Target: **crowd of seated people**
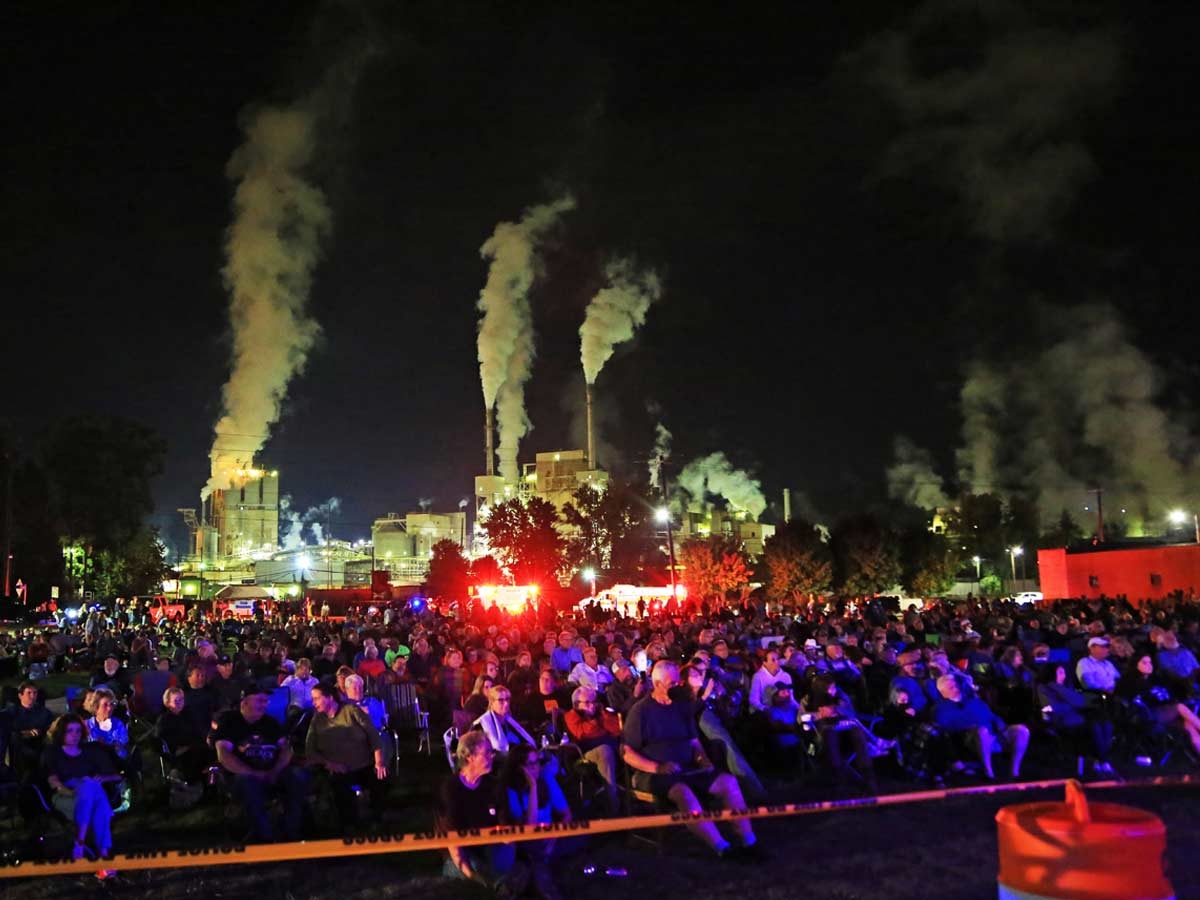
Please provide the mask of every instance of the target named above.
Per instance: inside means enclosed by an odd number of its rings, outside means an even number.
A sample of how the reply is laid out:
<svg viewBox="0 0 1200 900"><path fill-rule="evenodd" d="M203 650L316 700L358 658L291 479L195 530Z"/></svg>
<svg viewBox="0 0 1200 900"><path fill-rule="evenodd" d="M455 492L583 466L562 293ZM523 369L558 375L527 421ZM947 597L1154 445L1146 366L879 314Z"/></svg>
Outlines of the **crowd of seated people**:
<svg viewBox="0 0 1200 900"><path fill-rule="evenodd" d="M969 600L891 612L873 604L822 604L786 613L749 606L706 615L691 609L632 618L576 614L543 619L482 610L451 618L428 608L335 623L296 617L256 622L98 623L75 644L92 690L81 711L79 739L102 781L108 811L88 796L63 813L79 824L85 853L111 849L110 816L132 802L142 754L161 753L166 770L185 782L213 781L242 806L257 841L304 834L307 798L326 789L344 827L377 819L395 751L388 690L401 687L428 713L433 731L459 741L453 758L468 771L450 818L473 817L470 780L502 790L496 821L563 817L557 795L591 797L567 782L590 773L600 784L589 816L627 812L632 790L655 797L662 806L690 810L770 799L762 770L784 781L816 774L838 792L874 793L881 779L1020 778L1030 743L1045 745L1065 772L1079 759L1108 777L1146 757L1200 759L1200 718L1196 717L1200 606L1182 600L1137 606L1119 601L1067 601L1036 608ZM53 719L30 682L22 685L2 717L8 765L18 777L48 779L44 754ZM714 852L736 857L755 845L752 833L696 829ZM73 644L32 633L24 646L39 644L30 664L56 669ZM531 871L542 863L531 848L517 855ZM458 873L483 871L464 856L452 864ZM534 761L539 788L534 812L529 807ZM282 820L270 816L274 796L283 801ZM139 750L134 733L151 737ZM486 772L479 740L489 748Z"/></svg>

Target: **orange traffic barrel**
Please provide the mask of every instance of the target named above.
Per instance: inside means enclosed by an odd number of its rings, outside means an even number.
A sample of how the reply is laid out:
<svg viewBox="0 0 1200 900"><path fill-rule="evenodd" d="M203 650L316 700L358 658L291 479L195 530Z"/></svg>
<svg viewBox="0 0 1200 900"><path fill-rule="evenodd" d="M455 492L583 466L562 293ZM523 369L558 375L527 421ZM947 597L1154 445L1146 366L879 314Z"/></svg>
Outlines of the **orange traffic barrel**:
<svg viewBox="0 0 1200 900"><path fill-rule="evenodd" d="M999 852L998 894L1002 900L1174 900L1174 890L1165 876L1166 827L1160 818L1137 808L1107 803L1089 804L1078 781L1067 783L1065 802L1030 803L1005 807L997 813Z"/></svg>

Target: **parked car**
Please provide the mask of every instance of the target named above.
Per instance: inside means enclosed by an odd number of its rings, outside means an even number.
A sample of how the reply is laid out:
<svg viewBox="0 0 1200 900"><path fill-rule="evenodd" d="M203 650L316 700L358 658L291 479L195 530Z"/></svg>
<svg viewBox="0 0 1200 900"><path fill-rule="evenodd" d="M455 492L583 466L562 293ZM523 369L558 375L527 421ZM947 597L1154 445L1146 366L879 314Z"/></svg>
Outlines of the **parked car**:
<svg viewBox="0 0 1200 900"><path fill-rule="evenodd" d="M1043 601L1044 597L1042 592L1036 591L1026 591L1018 593L1013 597L1014 601L1020 604L1038 603Z"/></svg>

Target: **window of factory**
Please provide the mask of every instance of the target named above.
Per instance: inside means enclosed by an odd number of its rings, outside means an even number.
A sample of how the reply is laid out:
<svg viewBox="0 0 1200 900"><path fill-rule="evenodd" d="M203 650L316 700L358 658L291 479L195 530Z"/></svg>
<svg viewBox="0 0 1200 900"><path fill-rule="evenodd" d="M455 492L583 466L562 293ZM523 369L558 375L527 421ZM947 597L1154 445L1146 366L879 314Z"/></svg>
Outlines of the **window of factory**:
<svg viewBox="0 0 1200 900"><path fill-rule="evenodd" d="M1100 580L1099 576L1095 575L1089 575L1088 577L1089 587L1094 588L1099 588L1100 584Z"/></svg>
<svg viewBox="0 0 1200 900"><path fill-rule="evenodd" d="M1149 577L1151 586L1161 588L1162 586L1162 575L1158 573L1151 573Z"/></svg>

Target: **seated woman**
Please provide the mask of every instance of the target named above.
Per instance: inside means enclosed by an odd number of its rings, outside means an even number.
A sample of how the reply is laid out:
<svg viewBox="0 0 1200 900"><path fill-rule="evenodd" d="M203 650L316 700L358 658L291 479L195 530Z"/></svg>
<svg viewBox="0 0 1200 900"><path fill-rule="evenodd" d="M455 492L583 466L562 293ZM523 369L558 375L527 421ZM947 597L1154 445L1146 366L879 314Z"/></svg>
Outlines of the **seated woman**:
<svg viewBox="0 0 1200 900"><path fill-rule="evenodd" d="M534 747L522 747L510 753L501 775L500 821L504 824L531 824L546 825L558 822L571 822L572 815L566 798L556 780L547 770L551 757ZM538 897L547 900L558 896L558 891L552 880L548 864L556 845L556 840L546 840L520 842L517 855L529 864L535 891Z"/></svg>
<svg viewBox="0 0 1200 900"><path fill-rule="evenodd" d="M208 730L201 731L197 726L195 718L185 715L185 693L181 688L173 687L165 691L162 698L163 712L155 726L155 735L167 751L169 763L183 781L193 782L201 778L216 761L213 751L207 740Z"/></svg>
<svg viewBox="0 0 1200 900"><path fill-rule="evenodd" d="M495 754L485 735L478 731L465 734L459 740L455 756L457 771L443 784L437 818L439 828L449 831L464 829L488 829L500 825L495 781L488 777L492 771ZM524 892L529 882L529 867L518 865L515 845L510 843L495 843L479 846L459 846L448 848L448 857L442 873L448 877L467 879L514 897ZM530 785L526 804L531 825L541 805L536 778Z"/></svg>
<svg viewBox="0 0 1200 900"><path fill-rule="evenodd" d="M852 704L829 675L819 675L814 678L805 706L815 717L815 722L825 757L831 768L838 786L844 788L848 782L849 766L852 760L869 794L878 794L878 789L870 748L870 735L858 720Z"/></svg>
<svg viewBox="0 0 1200 900"><path fill-rule="evenodd" d="M86 729L83 720L72 712L61 716L51 724L42 763L47 783L52 791L51 802L56 809L75 823L77 829L72 858L79 859L86 855L105 856L112 852L111 820L114 813L103 785L122 781L111 753L95 743L86 742ZM90 831L93 843L90 847L86 842Z"/></svg>
<svg viewBox="0 0 1200 900"><path fill-rule="evenodd" d="M1094 771L1108 774L1114 774L1109 758L1113 737L1112 721L1107 717L1099 714L1083 693L1070 684L1066 665L1056 664L1044 667L1042 683L1038 687L1038 696L1044 720L1058 733L1072 742L1078 755L1092 757Z"/></svg>
<svg viewBox="0 0 1200 900"><path fill-rule="evenodd" d="M698 730L712 752L719 754L724 767L738 780L744 795L756 800L765 799L766 791L755 771L743 754L719 714L720 704L725 692L719 681L710 674L707 659L698 656L680 670L684 684L691 693L696 707L697 723Z"/></svg>
<svg viewBox="0 0 1200 900"><path fill-rule="evenodd" d="M339 704L335 690L330 686L319 684L312 688L311 697L315 715L307 733L305 751L306 763L323 767L328 772L340 820L345 827L361 825L357 800L358 790L369 791L373 813L381 812L388 773L379 732L362 709L352 703Z"/></svg>
<svg viewBox="0 0 1200 900"><path fill-rule="evenodd" d="M510 713L512 693L506 686L493 686L488 693L489 705L488 710L474 721L473 726L482 731L498 756L503 760L513 747L520 745L531 747L538 746L533 738Z"/></svg>
<svg viewBox="0 0 1200 900"><path fill-rule="evenodd" d="M481 674L476 678L472 692L467 698L463 705L464 712L468 713L473 721L486 712L489 706L488 691L494 684L494 679L486 674Z"/></svg>
<svg viewBox="0 0 1200 900"><path fill-rule="evenodd" d="M1148 726L1174 729L1186 734L1196 754L1200 755L1200 718L1180 701L1178 685L1159 674L1150 655L1144 653L1136 656L1134 668L1125 672L1117 686L1118 694L1133 703L1135 707L1145 712L1149 719Z"/></svg>
<svg viewBox="0 0 1200 900"><path fill-rule="evenodd" d="M951 750L949 737L929 720L929 706L922 710L913 702L905 688L898 687L891 691L882 714L882 721L875 730L881 738L896 740L899 750L899 759L904 768L916 777L930 780L937 786L943 782L950 760Z"/></svg>
<svg viewBox="0 0 1200 900"><path fill-rule="evenodd" d="M994 667L992 677L995 694L996 711L1007 724L1021 723L1028 724L1034 717L1035 684L1034 671L1024 664L1024 656L1020 647L1012 646L1006 648Z"/></svg>
<svg viewBox="0 0 1200 900"><path fill-rule="evenodd" d="M113 812L122 813L129 809L131 801L131 791L129 780L141 772L140 758L135 747L131 747L126 724L113 716L116 704L116 698L113 692L106 688L97 688L92 699L93 716L85 721L87 739L109 747L116 759L116 765L126 778L121 784L118 791L120 802Z"/></svg>

